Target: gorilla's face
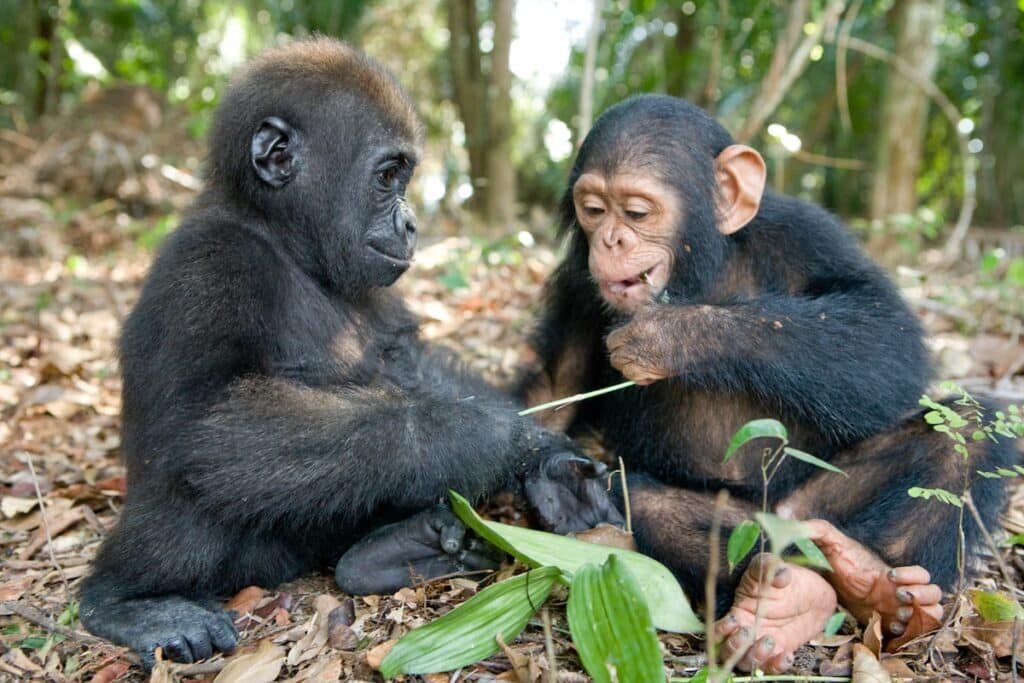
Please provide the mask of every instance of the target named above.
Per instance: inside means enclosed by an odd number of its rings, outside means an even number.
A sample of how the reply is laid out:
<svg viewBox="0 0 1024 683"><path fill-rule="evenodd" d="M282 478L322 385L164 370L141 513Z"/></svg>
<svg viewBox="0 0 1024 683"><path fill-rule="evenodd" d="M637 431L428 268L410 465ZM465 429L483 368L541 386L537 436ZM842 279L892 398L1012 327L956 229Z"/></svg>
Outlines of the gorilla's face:
<svg viewBox="0 0 1024 683"><path fill-rule="evenodd" d="M344 293L356 293L370 288L391 286L410 266L417 241L417 220L406 200L406 190L418 160L415 141L395 131L400 130L375 106L348 96L317 111L299 113L299 121L290 122L284 117L269 117L261 123L251 142L252 166L269 194L275 228L295 233L283 236L290 249L318 281Z"/></svg>

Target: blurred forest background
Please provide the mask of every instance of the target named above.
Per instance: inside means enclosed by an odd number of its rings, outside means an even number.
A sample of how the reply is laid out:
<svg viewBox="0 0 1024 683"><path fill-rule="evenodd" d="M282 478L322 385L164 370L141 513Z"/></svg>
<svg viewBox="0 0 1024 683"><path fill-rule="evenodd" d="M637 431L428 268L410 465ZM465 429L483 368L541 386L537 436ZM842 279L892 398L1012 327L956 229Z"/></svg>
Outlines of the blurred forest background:
<svg viewBox="0 0 1024 683"><path fill-rule="evenodd" d="M203 133L230 70L265 45L315 32L341 37L387 63L412 93L427 124L429 148L413 194L422 213L461 218L465 209L479 218L477 229L497 235L537 207L547 216L558 199L571 153L595 114L635 92L663 92L688 98L716 114L739 139L759 147L769 161L774 188L812 199L843 215L886 247L895 244L913 252L923 246L948 243L952 251L962 247L968 223L981 229L1017 229L1024 223L1024 78L1024 4L1018 0L851 0L586 1L582 0L284 0L275 3L130 0L7 0L0 5L0 39L6 47L0 66L0 125L5 129L4 182L19 174L17 148L36 153L37 181L55 183L62 202L120 199L131 220L173 208L142 194L137 182L149 169L163 169L162 181L189 185L200 171ZM42 160L35 145L55 130L64 145ZM87 135L69 148L69 125ZM1024 285L1024 262L1009 270Z"/></svg>
<svg viewBox="0 0 1024 683"><path fill-rule="evenodd" d="M157 246L201 187L205 129L231 70L265 46L317 32L345 39L386 63L411 92L427 125L427 149L410 191L424 233L414 266L398 283L430 339L449 345L490 378L507 379L518 365L543 282L558 258L553 218L574 149L597 113L641 91L681 95L712 111L737 137L765 153L773 187L820 203L843 216L892 273L927 328L938 378L1020 404L1024 396L1024 0L356 0L0 0L0 466L0 679L144 680L123 649L87 639L77 621L75 586L125 498L125 479L119 456L120 385L115 340ZM246 588L231 604L240 612L245 650L271 634L291 644L281 677L376 680L368 652L475 591L475 582L460 578L401 594L356 600L359 642L311 640L314 606L337 599L329 578L310 577L273 591ZM1015 621L974 625L971 608L962 602L960 615L942 635L949 666L938 667L923 649L888 660L903 675L990 678L1024 656ZM677 675L692 674L698 645L677 636L663 636L667 663ZM849 672L847 653L820 646L800 661L801 671ZM1018 487L1002 527L1024 535L1024 489ZM533 625L513 650L539 662L545 639ZM511 661L499 654L473 672L509 671ZM1024 547L1003 550L1020 578L1024 573ZM979 581L991 588L1003 581L991 562ZM572 649L559 634L563 670L572 673ZM226 663L202 664L207 675Z"/></svg>

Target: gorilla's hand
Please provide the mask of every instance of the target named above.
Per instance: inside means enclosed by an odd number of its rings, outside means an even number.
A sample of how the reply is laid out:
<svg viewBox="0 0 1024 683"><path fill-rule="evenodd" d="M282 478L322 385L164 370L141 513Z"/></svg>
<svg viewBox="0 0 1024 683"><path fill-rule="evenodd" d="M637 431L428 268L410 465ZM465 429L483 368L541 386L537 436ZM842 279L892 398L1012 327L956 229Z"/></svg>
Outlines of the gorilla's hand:
<svg viewBox="0 0 1024 683"><path fill-rule="evenodd" d="M336 567L336 581L342 590L352 595L389 594L416 581L464 571L498 568L503 555L468 531L447 506L437 505L399 522L378 528L353 546L341 557Z"/></svg>
<svg viewBox="0 0 1024 683"><path fill-rule="evenodd" d="M609 498L606 481L607 467L603 464L569 450L562 450L553 453L544 459L536 470L528 474L523 481L524 492L531 509L540 524L552 532L563 534L589 529L601 523L608 523L621 526L624 520Z"/></svg>

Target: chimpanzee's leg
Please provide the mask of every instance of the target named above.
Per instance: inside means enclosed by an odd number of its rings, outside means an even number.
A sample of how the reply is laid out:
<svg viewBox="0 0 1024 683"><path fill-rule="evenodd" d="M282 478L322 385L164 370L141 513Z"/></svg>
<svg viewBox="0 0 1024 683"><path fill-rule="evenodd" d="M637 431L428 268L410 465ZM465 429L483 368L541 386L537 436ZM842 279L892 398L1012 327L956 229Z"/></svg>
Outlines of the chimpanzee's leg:
<svg viewBox="0 0 1024 683"><path fill-rule="evenodd" d="M816 541L828 557L835 571L827 575L843 603L860 621L866 621L874 610L881 614L886 635L894 637L893 647L925 631L942 617L941 590L952 590L958 574L960 508L942 502L909 497L907 491L913 487L943 489L958 495L970 484L971 499L987 529L994 529L1005 498L1004 481L980 477L975 473L1012 465L1017 458L1009 440L972 442L968 431L967 447L970 455L966 459L954 451L949 436L932 430L918 413L894 431L866 440L831 460L848 474L848 480L827 471L816 475L778 505L779 514L812 521ZM968 566L982 536L971 512L962 511Z"/></svg>

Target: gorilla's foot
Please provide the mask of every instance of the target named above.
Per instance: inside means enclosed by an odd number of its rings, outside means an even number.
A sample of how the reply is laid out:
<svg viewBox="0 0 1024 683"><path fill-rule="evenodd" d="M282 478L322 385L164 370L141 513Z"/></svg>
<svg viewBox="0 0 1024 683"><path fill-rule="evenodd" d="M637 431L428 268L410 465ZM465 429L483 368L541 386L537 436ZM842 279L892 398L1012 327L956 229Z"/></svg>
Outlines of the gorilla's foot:
<svg viewBox="0 0 1024 683"><path fill-rule="evenodd" d="M785 563L776 556L765 553L755 556L740 580L731 609L714 627L714 636L721 641L721 658L725 660L742 651L736 667L747 672L757 668L772 674L783 673L792 667L795 650L821 633L826 623L836 608L836 593L819 574L808 569Z"/></svg>
<svg viewBox="0 0 1024 683"><path fill-rule="evenodd" d="M911 639L938 627L943 617L942 592L939 586L930 583L929 571L919 566L890 567L870 550L844 534L830 523L822 520L811 520L806 523L812 531L811 538L823 552L835 571L826 575L838 594L840 603L862 623L867 623L874 611L881 615L883 634L887 641L887 649L894 649Z"/></svg>
<svg viewBox="0 0 1024 683"><path fill-rule="evenodd" d="M96 604L83 603L81 618L87 629L116 643L126 645L137 652L146 671L154 666L154 651L160 647L164 658L172 661L188 663L208 658L216 651L231 652L238 643L238 635L229 613L212 604L201 604L175 595L156 598L102 601Z"/></svg>

